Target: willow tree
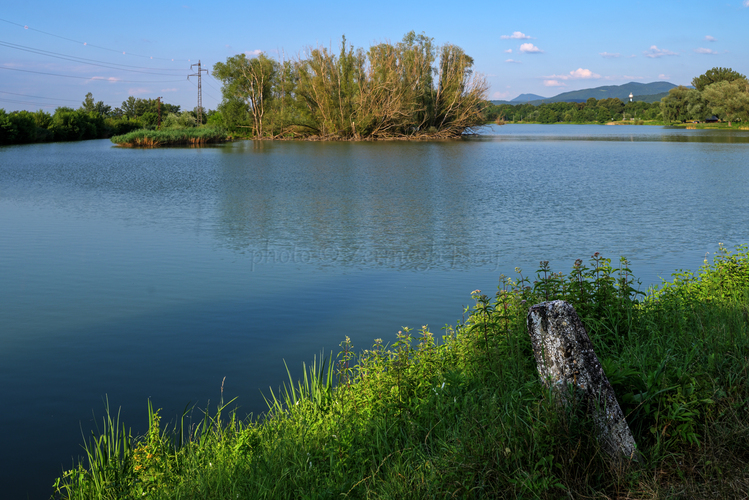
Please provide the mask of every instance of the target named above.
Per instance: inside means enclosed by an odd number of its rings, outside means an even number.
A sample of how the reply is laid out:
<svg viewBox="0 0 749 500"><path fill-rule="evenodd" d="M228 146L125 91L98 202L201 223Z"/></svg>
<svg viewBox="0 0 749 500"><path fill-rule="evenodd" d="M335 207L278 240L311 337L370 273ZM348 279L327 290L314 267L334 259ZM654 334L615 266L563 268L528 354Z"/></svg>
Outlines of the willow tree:
<svg viewBox="0 0 749 500"><path fill-rule="evenodd" d="M475 75L472 70L474 60L459 47L448 44L441 48L438 73L437 77L438 83L435 101L435 117L433 126L445 135L452 136L460 136L466 129L481 123L483 119L483 108L488 85L483 77Z"/></svg>
<svg viewBox="0 0 749 500"><path fill-rule="evenodd" d="M264 120L265 112L273 96L274 81L278 68L277 62L260 53L258 56L248 59L244 53L228 58L225 64L220 62L214 65L212 75L223 82L222 92L224 99L228 101L235 99L241 100L245 102L252 116L254 136L261 139L264 135Z"/></svg>

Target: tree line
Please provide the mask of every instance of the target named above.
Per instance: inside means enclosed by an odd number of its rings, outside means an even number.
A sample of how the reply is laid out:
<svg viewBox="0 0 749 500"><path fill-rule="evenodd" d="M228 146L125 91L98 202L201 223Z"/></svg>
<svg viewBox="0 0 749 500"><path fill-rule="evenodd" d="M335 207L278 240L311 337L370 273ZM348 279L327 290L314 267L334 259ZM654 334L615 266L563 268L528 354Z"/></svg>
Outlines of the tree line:
<svg viewBox="0 0 749 500"><path fill-rule="evenodd" d="M159 103L157 99L144 99L131 96L122 103L121 107L114 108L94 99L92 93L88 93L79 108L59 107L51 114L41 110L35 112L23 111L7 112L0 107L0 144L18 144L38 142L69 141L106 138L139 129L156 129L159 125L159 105L162 128L185 128L198 126L196 110L180 112L180 106L167 103ZM215 112L203 113L203 123L209 122Z"/></svg>
<svg viewBox="0 0 749 500"><path fill-rule="evenodd" d="M660 103L650 103L639 101L625 103L618 98L609 98L598 100L591 97L585 102L557 102L535 105L528 103L513 105L507 103L487 106L485 113L486 121L507 122L528 122L548 124L559 123L604 123L612 121L631 120L659 120L661 115Z"/></svg>
<svg viewBox="0 0 749 500"><path fill-rule="evenodd" d="M749 122L749 84L747 77L729 68L716 67L692 79L692 88L682 86L674 87L659 101L648 103L640 101L624 102L617 98L598 99L590 98L585 102L558 102L535 105L527 103L514 105L507 103L487 106L484 113L486 121L508 122L559 123L602 123L625 120L659 121L664 123L695 121L703 122L714 117L731 125L734 121Z"/></svg>
<svg viewBox="0 0 749 500"><path fill-rule="evenodd" d="M398 43L379 43L366 50L348 45L344 36L338 53L323 47L309 48L304 55L294 59L272 59L263 53L251 58L242 53L214 65L212 73L222 84L223 100L219 107L224 124L232 129L245 128L253 138L317 138L327 140L440 137L458 137L472 127L483 123L488 85L483 77L472 72L474 61L458 46L451 44L436 46L432 38L411 31Z"/></svg>
<svg viewBox="0 0 749 500"><path fill-rule="evenodd" d="M672 122L704 121L714 115L721 120L727 122L730 127L733 121L749 122L749 82L746 76L729 68L715 67L692 80L692 88L681 86L671 89L668 96L664 97L661 102L662 113L665 121Z"/></svg>

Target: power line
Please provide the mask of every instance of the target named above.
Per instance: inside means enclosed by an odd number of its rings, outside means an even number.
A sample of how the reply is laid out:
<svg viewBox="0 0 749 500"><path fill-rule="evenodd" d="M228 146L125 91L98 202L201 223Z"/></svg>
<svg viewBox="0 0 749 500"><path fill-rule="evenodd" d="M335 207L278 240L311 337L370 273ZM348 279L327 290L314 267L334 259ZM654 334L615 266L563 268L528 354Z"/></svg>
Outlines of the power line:
<svg viewBox="0 0 749 500"><path fill-rule="evenodd" d="M40 96L35 96L4 91L0 91L0 93L7 94L15 95L25 97L27 97L45 99L61 101L78 102L80 100L68 99L52 98Z"/></svg>
<svg viewBox="0 0 749 500"><path fill-rule="evenodd" d="M205 92L206 95L219 102L222 100L215 97L207 92ZM197 87L197 85L193 82L189 80L188 80L193 86Z"/></svg>
<svg viewBox="0 0 749 500"><path fill-rule="evenodd" d="M107 78L95 76L93 77L84 77L44 72L15 68L11 68L0 66L0 69L24 72L38 74L70 78L89 80L102 81L114 83L166 83L181 82L184 80L169 80L147 81L139 81L123 80L113 77Z"/></svg>
<svg viewBox="0 0 749 500"><path fill-rule="evenodd" d="M75 43L100 49L116 53L120 53L124 55L129 55L137 57L169 61L174 62L174 59L164 58L132 53L88 43L88 42L77 40L44 31L1 18L0 21L20 27L24 29L33 31ZM189 58L186 62L190 62Z"/></svg>
<svg viewBox="0 0 749 500"><path fill-rule="evenodd" d="M4 46L10 48L61 59L68 60L94 66L99 66L117 70L134 72L158 75L174 76L173 74L167 73L159 73L153 71L177 71L184 72L186 69L178 68L149 68L113 63L68 55L21 45L3 41L0 40L0 46ZM137 69L128 69L130 68L139 68Z"/></svg>
<svg viewBox="0 0 749 500"><path fill-rule="evenodd" d="M56 105L55 104L45 103L40 103L28 101L17 100L0 98L0 101L4 102L8 102L24 104L37 106L44 107L56 107Z"/></svg>

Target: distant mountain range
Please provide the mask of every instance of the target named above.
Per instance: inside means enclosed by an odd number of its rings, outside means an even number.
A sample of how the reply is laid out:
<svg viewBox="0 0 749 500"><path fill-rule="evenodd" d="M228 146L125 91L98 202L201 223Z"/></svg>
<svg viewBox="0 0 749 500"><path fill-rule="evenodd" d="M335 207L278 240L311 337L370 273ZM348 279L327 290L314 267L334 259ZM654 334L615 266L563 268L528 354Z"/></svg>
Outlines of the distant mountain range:
<svg viewBox="0 0 749 500"><path fill-rule="evenodd" d="M652 102L656 101L667 94L670 89L677 86L668 82L654 82L645 84L633 82L621 85L605 86L562 93L549 98L533 94L523 94L510 101L490 101L494 104L516 104L529 103L533 105L556 102L583 102L592 97L598 100L609 98L618 98L625 102L629 99L629 93L633 94L633 100L639 101Z"/></svg>

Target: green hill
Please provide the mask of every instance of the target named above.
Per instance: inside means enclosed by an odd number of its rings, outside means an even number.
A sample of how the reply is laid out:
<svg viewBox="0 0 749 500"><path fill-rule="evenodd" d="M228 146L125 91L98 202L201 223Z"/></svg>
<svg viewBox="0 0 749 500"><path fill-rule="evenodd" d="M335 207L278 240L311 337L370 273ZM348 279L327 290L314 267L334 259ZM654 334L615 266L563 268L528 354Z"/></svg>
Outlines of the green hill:
<svg viewBox="0 0 749 500"><path fill-rule="evenodd" d="M677 85L667 82L656 82L645 84L633 82L617 86L605 86L563 93L546 100L544 102L583 102L592 97L598 100L609 98L618 98L624 101L629 99L630 92L633 96L648 95L652 95L667 92Z"/></svg>
<svg viewBox="0 0 749 500"><path fill-rule="evenodd" d="M520 103L520 104L532 101L541 100L546 100L549 98L538 95L528 93L526 94L522 94L508 102L513 103Z"/></svg>

